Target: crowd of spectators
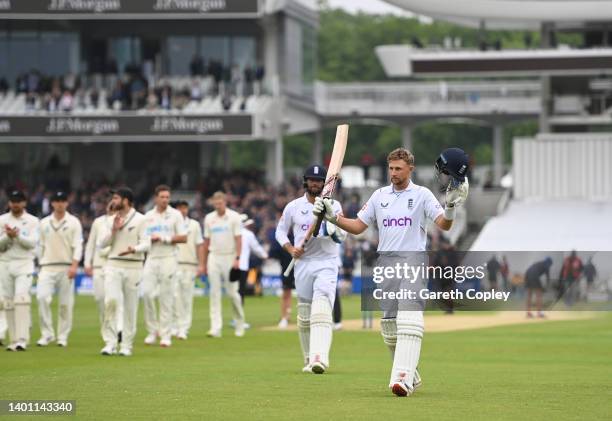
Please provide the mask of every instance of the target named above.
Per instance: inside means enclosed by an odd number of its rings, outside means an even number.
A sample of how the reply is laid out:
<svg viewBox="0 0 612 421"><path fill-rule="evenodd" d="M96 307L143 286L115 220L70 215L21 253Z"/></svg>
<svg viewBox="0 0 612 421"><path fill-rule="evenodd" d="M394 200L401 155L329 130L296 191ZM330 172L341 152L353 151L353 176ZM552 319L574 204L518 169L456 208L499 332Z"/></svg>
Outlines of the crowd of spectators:
<svg viewBox="0 0 612 421"><path fill-rule="evenodd" d="M19 75L12 86L5 77L0 76L0 95L4 96L12 87L16 93L25 95L26 111L70 112L76 109L84 110L111 109L116 111L135 110L181 110L194 101L199 103L206 98L220 96L223 108L229 111L235 98L242 98L241 110L244 110L246 96L262 94L263 66L249 66L242 68L237 65L231 67L223 66L214 60L207 63L197 56L192 61L190 67L191 75L187 77L156 77L142 65L127 65L122 74L117 72L116 66L111 66L103 73L77 75L70 73L58 77L45 74L37 69L32 69Z"/></svg>

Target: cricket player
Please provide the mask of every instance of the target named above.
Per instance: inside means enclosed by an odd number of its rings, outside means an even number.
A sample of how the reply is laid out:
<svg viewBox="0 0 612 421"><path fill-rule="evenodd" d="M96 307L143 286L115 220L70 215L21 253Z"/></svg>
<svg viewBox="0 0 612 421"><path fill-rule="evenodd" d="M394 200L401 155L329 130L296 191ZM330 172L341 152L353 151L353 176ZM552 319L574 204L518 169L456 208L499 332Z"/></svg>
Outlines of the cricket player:
<svg viewBox="0 0 612 421"><path fill-rule="evenodd" d="M189 204L185 201L178 201L175 206L180 213L183 219L184 229L187 237L187 241L178 245L178 261L179 267L177 276L175 300L174 305L174 322L176 329L176 337L181 340L186 340L192 323L193 303L193 292L195 279L204 273L204 243L201 226L196 220L189 218Z"/></svg>
<svg viewBox="0 0 612 421"><path fill-rule="evenodd" d="M42 219L40 226L40 270L37 291L41 337L36 344L41 347L49 345L56 338L53 326L51 307L53 295L56 290L58 294L58 317L57 346L67 347L68 337L72 327L72 318L74 303L74 281L83 250L83 239L82 226L79 219L67 212L68 202L67 194L61 190L51 196L52 214Z"/></svg>
<svg viewBox="0 0 612 421"><path fill-rule="evenodd" d="M411 152L403 148L398 148L390 153L387 158L389 173L392 184L375 191L354 220L347 218L336 212L330 199L317 198L314 208L315 215L323 213L326 220L355 235L362 233L370 226L377 226L379 233L378 254L418 251L426 251L427 223L431 219L441 230L449 230L455 217L456 207L466 200L468 192L468 181L465 176L468 164L467 155L459 149L453 148L445 150L438 159L436 167L439 171L452 176L456 180L460 180L461 184L451 189L449 184L446 194L446 206L444 210L430 190L411 181L411 175L414 169L414 157ZM389 387L396 396L409 396L421 384L417 370L424 328L423 311L409 311L401 310L385 311L381 323L382 337L394 356Z"/></svg>
<svg viewBox="0 0 612 421"><path fill-rule="evenodd" d="M118 309L123 308L123 330L121 346L119 354L123 356L131 356L134 338L136 333L138 305L138 286L141 280L143 270L144 254L151 248L151 239L147 232L146 218L134 209L133 204L134 199L132 190L126 187L122 187L113 192L112 201L112 206L116 213L114 217L111 230L101 238L98 247L102 249L109 247L108 258L104 274L104 299L105 303L104 320L102 335L106 345L101 351L101 355L113 355L117 353L118 335Z"/></svg>
<svg viewBox="0 0 612 421"><path fill-rule="evenodd" d="M8 351L25 351L29 342L31 317L30 310L31 300L30 291L34 269L35 250L38 243L39 231L39 219L26 212L26 196L22 191L16 190L9 193L9 212L0 216L0 249L7 249L3 254L4 266L0 274L0 283L2 294L0 301L0 306L5 312L9 336Z"/></svg>
<svg viewBox="0 0 612 421"><path fill-rule="evenodd" d="M315 201L323 190L327 170L321 165L313 165L306 170L303 177L304 187L307 193L287 204L278 223L275 236L277 241L297 260L294 269L296 287L298 298L298 309L297 320L299 337L305 364L303 371L322 374L330 367L329 356L332 339L332 314L338 277L339 244L346 237L346 233L331 224L323 223L317 237L312 237L306 246L302 245L313 221L312 215ZM330 204L330 211L334 217L342 213L342 209L339 203ZM289 231L293 232L295 244L291 244L288 237Z"/></svg>
<svg viewBox="0 0 612 421"><path fill-rule="evenodd" d="M212 202L215 210L206 215L204 221L204 261L206 262L205 271L208 275L208 279L210 287L210 310L211 328L206 335L217 338L221 337L222 321L222 290L223 286L232 303L235 323L235 336L240 337L244 336L245 330L245 318L241 298L238 291L239 287L238 282L229 282L231 268L238 269L241 256L241 222L240 215L234 210L227 208L226 195L218 190L212 197Z"/></svg>
<svg viewBox="0 0 612 421"><path fill-rule="evenodd" d="M268 259L268 254L258 241L252 229L254 228L256 222L252 219L249 219L247 215L243 214L240 219L244 221L242 224L241 239L242 247L240 255L239 267L237 272L239 277L239 291L244 306L244 298L247 280L251 252L262 259Z"/></svg>
<svg viewBox="0 0 612 421"><path fill-rule="evenodd" d="M171 191L167 185L158 185L155 190L155 207L145 214L147 233L151 240L151 248L147 256L143 274L143 296L145 325L149 335L145 339L145 344L150 345L154 344L159 334L161 347L170 347L175 290L175 283L179 281L177 277L178 267L178 255L177 244L187 242L187 236L182 213L169 206ZM159 298L159 319L157 312L155 298Z"/></svg>
<svg viewBox="0 0 612 421"><path fill-rule="evenodd" d="M2 275L7 269L5 254L6 248L4 247L0 249L0 346L4 346L4 341L6 337L7 329L8 328L6 318L5 312L3 308L2 301L2 295L3 297L1 279Z"/></svg>
<svg viewBox="0 0 612 421"><path fill-rule="evenodd" d="M93 279L94 298L97 305L100 324L102 327L104 319L104 268L106 264L109 248L101 249L98 247L98 243L102 237L108 234L112 227L114 211L110 202L106 210L106 214L100 216L95 219L92 224L85 249L84 265L85 273Z"/></svg>

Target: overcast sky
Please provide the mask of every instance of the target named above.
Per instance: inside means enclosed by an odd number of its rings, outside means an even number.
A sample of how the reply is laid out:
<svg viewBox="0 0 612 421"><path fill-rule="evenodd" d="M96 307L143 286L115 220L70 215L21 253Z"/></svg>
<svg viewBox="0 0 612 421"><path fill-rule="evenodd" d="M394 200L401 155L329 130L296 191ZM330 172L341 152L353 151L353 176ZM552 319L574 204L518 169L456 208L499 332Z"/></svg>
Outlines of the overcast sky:
<svg viewBox="0 0 612 421"><path fill-rule="evenodd" d="M370 13L384 14L389 13L401 15L411 15L411 14L395 6L389 4L381 0L328 0L331 6L335 8L337 7L342 8L352 13L355 13L359 11Z"/></svg>

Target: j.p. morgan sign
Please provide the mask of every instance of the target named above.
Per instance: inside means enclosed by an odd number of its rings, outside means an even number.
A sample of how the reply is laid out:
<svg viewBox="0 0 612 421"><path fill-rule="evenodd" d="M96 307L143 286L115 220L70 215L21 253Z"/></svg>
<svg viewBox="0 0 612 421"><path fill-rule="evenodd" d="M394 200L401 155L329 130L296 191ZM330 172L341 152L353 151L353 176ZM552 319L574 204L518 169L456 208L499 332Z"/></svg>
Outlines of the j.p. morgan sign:
<svg viewBox="0 0 612 421"><path fill-rule="evenodd" d="M188 16L196 18L201 17L218 15L255 16L258 12L259 0L26 0L0 0L0 16L9 18L13 15L17 17L32 15L39 17L46 15L56 15L60 14L69 17L79 18L86 17L103 17L107 15L114 17L125 15L132 17L171 18L175 15Z"/></svg>
<svg viewBox="0 0 612 421"><path fill-rule="evenodd" d="M189 137L200 136L208 138L216 136L248 137L252 136L252 117L248 115L221 115L219 116L124 116L86 117L82 116L50 117L0 117L0 138L10 139L15 138L52 138L64 137L107 138L154 137Z"/></svg>

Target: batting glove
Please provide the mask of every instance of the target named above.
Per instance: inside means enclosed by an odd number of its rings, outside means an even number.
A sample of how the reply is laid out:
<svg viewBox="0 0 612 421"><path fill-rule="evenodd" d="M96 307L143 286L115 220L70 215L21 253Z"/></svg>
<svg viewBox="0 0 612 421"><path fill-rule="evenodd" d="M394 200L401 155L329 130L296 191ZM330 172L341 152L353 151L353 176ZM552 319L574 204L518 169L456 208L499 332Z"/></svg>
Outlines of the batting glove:
<svg viewBox="0 0 612 421"><path fill-rule="evenodd" d="M334 224L338 223L337 222L337 218L334 212L332 207L333 201L332 199L326 198L317 197L315 200L313 212L315 216L319 217L319 215L323 214L324 219Z"/></svg>
<svg viewBox="0 0 612 421"><path fill-rule="evenodd" d="M460 205L465 202L468 196L469 190L469 183L467 177L466 177L465 181L457 186L456 188L453 188L449 185L446 192L446 207L455 207Z"/></svg>
<svg viewBox="0 0 612 421"><path fill-rule="evenodd" d="M446 195L446 206L444 212L444 218L447 220L454 220L456 212L456 207L461 205L467 198L469 190L469 184L467 176L464 182L460 184L456 187L451 187L451 183L447 188Z"/></svg>

